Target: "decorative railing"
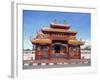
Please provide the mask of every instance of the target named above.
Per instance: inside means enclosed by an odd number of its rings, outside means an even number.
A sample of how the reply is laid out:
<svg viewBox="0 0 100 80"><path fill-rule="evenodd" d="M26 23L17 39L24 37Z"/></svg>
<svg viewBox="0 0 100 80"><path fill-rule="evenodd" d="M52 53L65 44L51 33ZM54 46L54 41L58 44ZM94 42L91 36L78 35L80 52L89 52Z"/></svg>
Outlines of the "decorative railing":
<svg viewBox="0 0 100 80"><path fill-rule="evenodd" d="M49 37L53 40L68 40L68 36L62 35L52 35Z"/></svg>

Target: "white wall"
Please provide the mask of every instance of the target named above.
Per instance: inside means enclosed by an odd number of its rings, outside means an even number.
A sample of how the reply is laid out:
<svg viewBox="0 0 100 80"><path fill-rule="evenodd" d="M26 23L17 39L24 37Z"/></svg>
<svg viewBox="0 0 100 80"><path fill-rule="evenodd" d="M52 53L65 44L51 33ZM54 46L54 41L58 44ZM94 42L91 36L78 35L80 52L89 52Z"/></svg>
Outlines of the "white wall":
<svg viewBox="0 0 100 80"><path fill-rule="evenodd" d="M11 47L10 49L11 45L11 11L10 13L11 9L11 0L0 0L0 80L13 80L8 76L10 76L10 72L11 68L10 70L11 60L10 62L11 58ZM97 72L98 73L92 73L90 74L86 73L82 74L68 75L64 74L66 75L51 77L47 77L45 78L44 76L41 78L38 77L34 79L34 77L31 79L24 79L27 80L98 80L100 79L99 74L100 76L100 69L98 69ZM96 52L98 53L98 68L100 67L100 57L99 59L100 55L100 50L99 52L100 48L99 50L100 46L99 47L100 42L100 35L99 37L100 31L100 24L98 21L99 25L96 30L97 31L93 31L97 33L94 33L96 37L95 41L95 45L93 46L96 46L97 50ZM87 1L89 0L80 0L80 3L78 4L83 5L87 5L87 7L89 3L89 5L93 5L97 2L96 6L97 4L99 8L98 9L98 13L97 17L99 22L100 20L100 7L99 2L100 4L99 0L90 0L90 2ZM31 0L35 2L45 4L43 3L48 4L50 3L55 4L65 4L68 2L61 2L66 0ZM73 0L75 2L72 4L76 5L77 4L77 0ZM69 1L71 0L67 0L65 1ZM98 36L97 34L98 32ZM93 1L95 2L92 2Z"/></svg>

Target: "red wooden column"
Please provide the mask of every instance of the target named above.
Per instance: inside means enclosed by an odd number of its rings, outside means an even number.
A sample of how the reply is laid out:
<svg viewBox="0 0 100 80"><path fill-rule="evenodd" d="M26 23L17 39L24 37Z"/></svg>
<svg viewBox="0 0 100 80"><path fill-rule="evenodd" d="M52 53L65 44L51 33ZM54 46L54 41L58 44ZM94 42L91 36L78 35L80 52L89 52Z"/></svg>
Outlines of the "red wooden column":
<svg viewBox="0 0 100 80"><path fill-rule="evenodd" d="M67 45L67 58L68 60L70 56L69 55L69 45Z"/></svg>
<svg viewBox="0 0 100 80"><path fill-rule="evenodd" d="M81 59L81 55L80 44L79 46L79 52L78 50L79 55L79 59Z"/></svg>
<svg viewBox="0 0 100 80"><path fill-rule="evenodd" d="M51 57L51 44L49 44L48 49L48 58L50 61ZM52 34L50 34L49 39L52 40Z"/></svg>
<svg viewBox="0 0 100 80"><path fill-rule="evenodd" d="M32 55L34 50L35 50L33 45L32 50Z"/></svg>
<svg viewBox="0 0 100 80"><path fill-rule="evenodd" d="M49 45L48 48L48 58L50 61L51 55L50 57L51 51L51 45Z"/></svg>
<svg viewBox="0 0 100 80"><path fill-rule="evenodd" d="M37 58L37 45L35 44L36 45L35 50L35 61Z"/></svg>

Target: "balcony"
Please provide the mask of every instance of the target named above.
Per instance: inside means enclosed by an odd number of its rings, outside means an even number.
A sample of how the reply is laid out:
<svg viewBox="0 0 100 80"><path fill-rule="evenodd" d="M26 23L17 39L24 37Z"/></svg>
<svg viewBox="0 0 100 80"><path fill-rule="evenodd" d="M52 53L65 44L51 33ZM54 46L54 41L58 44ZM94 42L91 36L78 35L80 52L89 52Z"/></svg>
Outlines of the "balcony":
<svg viewBox="0 0 100 80"><path fill-rule="evenodd" d="M62 35L52 35L51 34L50 39L55 40L68 40L68 36Z"/></svg>

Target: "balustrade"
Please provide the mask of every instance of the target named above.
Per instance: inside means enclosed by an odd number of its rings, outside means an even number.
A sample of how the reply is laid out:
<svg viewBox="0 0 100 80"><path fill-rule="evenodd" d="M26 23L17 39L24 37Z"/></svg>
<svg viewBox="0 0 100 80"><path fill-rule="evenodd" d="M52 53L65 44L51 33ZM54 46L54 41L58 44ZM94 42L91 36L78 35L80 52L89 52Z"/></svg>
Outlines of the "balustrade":
<svg viewBox="0 0 100 80"><path fill-rule="evenodd" d="M53 40L67 40L68 38L68 36L64 35L52 35L49 37Z"/></svg>

